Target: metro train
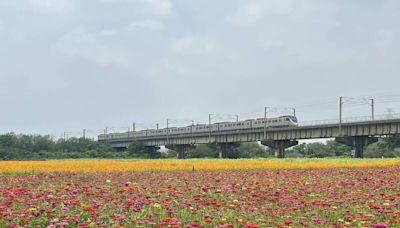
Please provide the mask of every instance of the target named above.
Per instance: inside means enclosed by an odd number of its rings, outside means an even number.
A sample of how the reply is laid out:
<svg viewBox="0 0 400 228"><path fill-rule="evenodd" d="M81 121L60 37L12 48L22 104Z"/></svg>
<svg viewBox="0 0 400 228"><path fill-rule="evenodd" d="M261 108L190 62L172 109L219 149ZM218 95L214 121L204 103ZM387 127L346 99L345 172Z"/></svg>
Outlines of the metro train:
<svg viewBox="0 0 400 228"><path fill-rule="evenodd" d="M173 127L161 129L150 129L132 132L116 133L102 134L98 136L98 141L103 141L113 139L119 139L133 137L141 138L142 137L150 137L157 136L176 135L197 133L216 132L228 131L237 130L245 130L267 128L298 127L298 119L294 116L281 116L276 118L266 118L251 119L243 121L233 122L223 122L211 124L202 124L192 125L184 127Z"/></svg>

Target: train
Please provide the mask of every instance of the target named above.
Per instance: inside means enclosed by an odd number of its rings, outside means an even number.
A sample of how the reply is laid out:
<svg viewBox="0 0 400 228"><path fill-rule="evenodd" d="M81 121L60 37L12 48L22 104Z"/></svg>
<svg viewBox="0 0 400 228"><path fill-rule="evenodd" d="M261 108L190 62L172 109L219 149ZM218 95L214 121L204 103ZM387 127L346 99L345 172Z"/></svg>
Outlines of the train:
<svg viewBox="0 0 400 228"><path fill-rule="evenodd" d="M203 133L210 132L218 132L238 130L246 130L268 128L298 127L298 122L297 118L298 117L294 116L287 115L274 118L266 118L250 119L242 121L230 122L222 122L210 124L200 124L192 125L184 127L172 127L161 129L150 129L132 132L116 133L102 134L98 136L98 141L103 141L113 139L120 139L134 137L138 138L149 137L168 136L173 136L185 134Z"/></svg>

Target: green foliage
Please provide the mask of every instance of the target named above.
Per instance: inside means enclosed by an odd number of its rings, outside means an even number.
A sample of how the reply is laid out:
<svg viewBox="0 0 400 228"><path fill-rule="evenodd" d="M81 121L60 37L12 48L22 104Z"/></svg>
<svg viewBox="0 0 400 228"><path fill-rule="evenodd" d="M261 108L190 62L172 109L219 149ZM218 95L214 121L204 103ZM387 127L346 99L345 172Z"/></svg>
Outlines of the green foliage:
<svg viewBox="0 0 400 228"><path fill-rule="evenodd" d="M335 140L331 140L326 143L327 144L321 143L313 143L305 144L305 143L298 145L287 151L288 157L307 157L314 158L312 157L319 158L337 156L351 156L352 152L352 148L334 141Z"/></svg>
<svg viewBox="0 0 400 228"><path fill-rule="evenodd" d="M393 135L385 136L379 139L379 141L375 143L368 146L365 151L364 154L365 157L375 158L388 157L400 157L400 136L398 133L397 135Z"/></svg>
<svg viewBox="0 0 400 228"><path fill-rule="evenodd" d="M194 148L187 151L187 157L190 158L217 158L219 155L219 151L215 148L209 147L211 146L204 144L200 144L202 145L198 145Z"/></svg>
<svg viewBox="0 0 400 228"><path fill-rule="evenodd" d="M37 160L54 159L85 158L172 158L176 157L176 152L171 150L160 152L157 147L147 147L137 141L129 145L128 151L115 151L109 144L88 139L80 138L71 138L67 140L60 139L56 141L49 136L33 135L17 135L13 133L0 135L0 160ZM248 143L235 143L222 145L220 144L198 145L186 152L186 158L218 158L221 151L226 158L241 158L270 157L274 156L275 151L270 148L261 146L260 143L250 142ZM332 140L325 143L320 143L300 144L286 151L287 157L304 157L317 158L338 156L347 157L352 156L353 148L346 146ZM382 137L378 142L370 145L364 150L364 156L373 158L388 157L400 157L400 135L393 135Z"/></svg>
<svg viewBox="0 0 400 228"><path fill-rule="evenodd" d="M274 153L269 153L271 149L265 149L259 144L255 142L247 142L243 143L236 143L228 144L223 146L216 144L208 144L198 145L194 148L187 151L187 158L218 158L221 151L226 158L242 158L265 157L269 157Z"/></svg>
<svg viewBox="0 0 400 228"><path fill-rule="evenodd" d="M0 135L0 160L36 160L55 159L78 158L121 158L128 157L126 153L118 153L112 149L109 145L89 139L77 138L71 138L65 141L63 140L54 141L50 136L32 135L17 135L13 133L2 135Z"/></svg>
<svg viewBox="0 0 400 228"><path fill-rule="evenodd" d="M128 148L128 153L131 157L144 158L160 158L162 154L158 150L160 149L157 147L152 147L146 146L140 142L136 142L138 141L131 143Z"/></svg>
<svg viewBox="0 0 400 228"><path fill-rule="evenodd" d="M352 156L352 148L346 145L339 143L334 140L328 140L326 144L328 152L329 150L331 155L332 156Z"/></svg>
<svg viewBox="0 0 400 228"><path fill-rule="evenodd" d="M242 143L237 150L238 157L243 158L263 157L270 157L271 155L271 153L264 148L258 143L254 142L245 142L247 143Z"/></svg>
<svg viewBox="0 0 400 228"><path fill-rule="evenodd" d="M394 149L392 149L392 146L385 140L379 140L379 141L368 146L366 150L364 152L364 157L374 158L389 157L395 157Z"/></svg>

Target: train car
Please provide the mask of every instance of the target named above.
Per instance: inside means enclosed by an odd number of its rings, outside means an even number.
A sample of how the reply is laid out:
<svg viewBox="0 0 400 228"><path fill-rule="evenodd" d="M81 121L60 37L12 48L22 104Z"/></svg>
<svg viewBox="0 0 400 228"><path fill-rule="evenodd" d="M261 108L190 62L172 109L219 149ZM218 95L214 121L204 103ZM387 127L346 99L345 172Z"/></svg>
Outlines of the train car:
<svg viewBox="0 0 400 228"><path fill-rule="evenodd" d="M298 121L296 116L282 116L274 118L267 118L249 119L244 121L230 122L223 122L215 123L210 125L206 124L202 124L192 125L184 127L175 127L160 129L150 129L139 131L132 133L117 133L101 134L98 136L98 140L101 141L124 138L126 138L132 134L135 137L149 137L171 135L180 135L192 133L203 133L208 132L231 131L236 130L257 129L266 127L269 128L294 127L298 126Z"/></svg>
<svg viewBox="0 0 400 228"><path fill-rule="evenodd" d="M252 128L262 128L266 126L268 128L290 127L292 127L298 126L297 118L294 116L280 116L282 117L272 118L266 118L268 119L260 118L252 121Z"/></svg>

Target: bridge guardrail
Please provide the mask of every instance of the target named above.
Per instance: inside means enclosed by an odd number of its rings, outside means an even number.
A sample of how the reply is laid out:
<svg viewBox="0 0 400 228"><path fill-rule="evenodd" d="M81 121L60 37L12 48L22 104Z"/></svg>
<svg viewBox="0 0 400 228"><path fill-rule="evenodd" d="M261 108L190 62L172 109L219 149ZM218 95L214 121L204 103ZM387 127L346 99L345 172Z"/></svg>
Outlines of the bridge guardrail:
<svg viewBox="0 0 400 228"><path fill-rule="evenodd" d="M299 126L311 126L322 125L335 124L339 124L339 119L329 119L327 120L309 121L299 122ZM372 121L372 117L370 116L362 116L360 117L356 117L344 118L342 119L342 123L346 123L361 122L367 122ZM379 120L387 120L400 119L400 113L395 113L391 114L386 114L374 116L374 121Z"/></svg>

